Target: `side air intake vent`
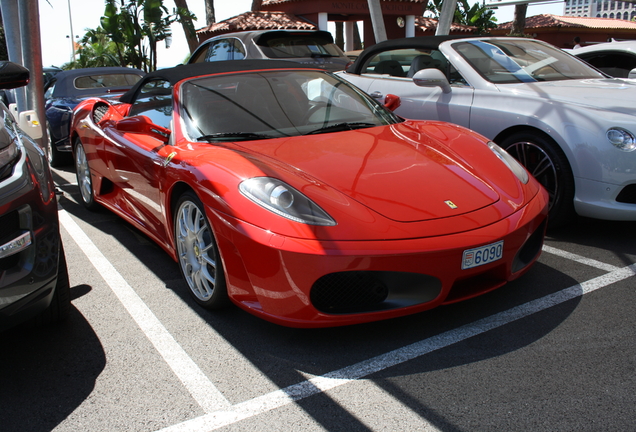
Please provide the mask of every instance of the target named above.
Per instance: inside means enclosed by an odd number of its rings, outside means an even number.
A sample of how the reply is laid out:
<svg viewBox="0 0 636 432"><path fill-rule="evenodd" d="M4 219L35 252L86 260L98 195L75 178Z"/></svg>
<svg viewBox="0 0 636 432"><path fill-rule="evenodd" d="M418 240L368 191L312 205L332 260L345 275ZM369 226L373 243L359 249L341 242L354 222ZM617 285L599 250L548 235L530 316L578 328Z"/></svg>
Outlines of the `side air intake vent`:
<svg viewBox="0 0 636 432"><path fill-rule="evenodd" d="M106 104L102 103L98 103L94 106L93 115L93 120L95 124L99 123L104 116L108 111L110 107Z"/></svg>

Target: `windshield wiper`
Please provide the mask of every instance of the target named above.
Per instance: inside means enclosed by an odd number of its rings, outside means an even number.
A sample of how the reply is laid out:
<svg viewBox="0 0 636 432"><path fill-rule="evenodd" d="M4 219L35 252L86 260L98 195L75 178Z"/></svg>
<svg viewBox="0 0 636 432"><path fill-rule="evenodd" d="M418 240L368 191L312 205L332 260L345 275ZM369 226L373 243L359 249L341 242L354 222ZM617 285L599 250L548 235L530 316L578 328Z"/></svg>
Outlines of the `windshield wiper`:
<svg viewBox="0 0 636 432"><path fill-rule="evenodd" d="M374 123L354 122L349 123L344 122L322 127L307 133L305 135L325 133L351 130L372 127L378 126Z"/></svg>
<svg viewBox="0 0 636 432"><path fill-rule="evenodd" d="M275 138L270 135L254 133L250 132L224 132L222 133L217 133L205 135L198 137L196 141L206 141L210 142L219 141L231 141L238 138L247 140L254 139L264 139Z"/></svg>

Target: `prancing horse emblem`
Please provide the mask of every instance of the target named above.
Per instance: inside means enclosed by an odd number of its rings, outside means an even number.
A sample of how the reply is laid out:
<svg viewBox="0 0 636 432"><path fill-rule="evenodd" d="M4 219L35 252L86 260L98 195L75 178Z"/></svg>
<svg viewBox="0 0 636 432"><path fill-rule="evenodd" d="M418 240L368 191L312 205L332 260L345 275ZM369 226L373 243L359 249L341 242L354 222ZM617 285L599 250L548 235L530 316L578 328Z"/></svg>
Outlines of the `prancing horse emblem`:
<svg viewBox="0 0 636 432"><path fill-rule="evenodd" d="M176 152L171 152L166 158L163 163L163 167L166 167L177 154Z"/></svg>
<svg viewBox="0 0 636 432"><path fill-rule="evenodd" d="M452 209L456 209L459 207L450 200L445 200L447 201L443 201Z"/></svg>

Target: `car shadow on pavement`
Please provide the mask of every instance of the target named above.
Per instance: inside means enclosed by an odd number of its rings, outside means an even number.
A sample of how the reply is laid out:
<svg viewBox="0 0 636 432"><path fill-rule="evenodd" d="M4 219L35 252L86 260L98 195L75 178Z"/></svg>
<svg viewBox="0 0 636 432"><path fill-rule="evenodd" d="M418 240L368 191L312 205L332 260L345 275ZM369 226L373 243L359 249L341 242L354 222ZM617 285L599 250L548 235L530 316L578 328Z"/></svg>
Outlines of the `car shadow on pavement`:
<svg viewBox="0 0 636 432"><path fill-rule="evenodd" d="M609 221L578 217L574 223L568 226L548 232L548 239L565 243L572 243L590 248L594 248L607 251L603 254L598 254L596 259L619 266L627 266L636 262L636 221ZM582 231L585 235L581 235Z"/></svg>
<svg viewBox="0 0 636 432"><path fill-rule="evenodd" d="M93 390L97 378L102 372L106 364L105 352L97 336L88 321L73 305L70 314L65 322L51 326L31 328L20 327L12 328L0 334L0 429L4 432L43 432L52 430L88 398ZM91 289L81 285L71 289L71 294L74 299Z"/></svg>
<svg viewBox="0 0 636 432"><path fill-rule="evenodd" d="M575 296L577 281L566 275L538 262L534 269L523 278L478 298L405 317L372 323L336 328L314 329L294 329L271 324L237 310L225 310L220 313L200 310L199 314L256 367L280 388L284 389L304 381L311 375L321 376L353 366L379 356L378 362L383 362L391 351L399 352L405 348L473 324L482 319L505 313L511 309L574 286ZM490 369L482 371L482 375L470 375L472 368L482 370L481 365L501 362L513 357L507 378L521 372L522 364L514 353L533 345L559 327L575 311L581 300L580 296L555 306L413 358L360 378L370 380L438 430L459 431L463 429L455 424L445 409L436 410L441 404L444 408L454 403L443 395L469 391L473 396L484 383L498 382L499 371ZM366 431L371 429L325 391L295 402L301 408L326 430ZM193 309L198 306L187 297L186 286L171 286ZM427 389L429 379L442 381L434 388ZM426 393L430 393L430 404L423 404ZM459 371L446 377L447 370ZM448 381L449 388L444 388L444 380Z"/></svg>
<svg viewBox="0 0 636 432"><path fill-rule="evenodd" d="M142 242L138 240L143 234L121 219L104 210L94 213L89 212L75 201L61 197L66 211L85 221L118 241L132 253L171 290L215 331L227 341L276 386L283 389L307 380L307 375L320 376L457 329L574 286L586 279L578 280L568 273L539 262L524 276L495 291L471 300L396 319L345 327L318 329L294 329L272 324L249 314L234 306L222 310L210 311L203 309L194 302L179 274L178 265L150 240ZM459 367L501 357L531 345L549 334L566 320L576 309L582 297L576 297L536 314L508 323L489 331L395 365L364 378L377 380L406 405L413 404L409 391L404 390L402 398L390 379ZM361 421L342 407L326 393L319 393L295 403L327 430L369 430ZM416 411L444 430L456 430L442 415L435 417L433 407L418 406ZM192 348L189 353L197 364L203 365L208 362L207 353ZM479 385L477 378L470 378L466 381L473 386ZM76 188L65 192L77 194ZM220 388L221 392L233 390ZM130 235L131 229L137 235Z"/></svg>

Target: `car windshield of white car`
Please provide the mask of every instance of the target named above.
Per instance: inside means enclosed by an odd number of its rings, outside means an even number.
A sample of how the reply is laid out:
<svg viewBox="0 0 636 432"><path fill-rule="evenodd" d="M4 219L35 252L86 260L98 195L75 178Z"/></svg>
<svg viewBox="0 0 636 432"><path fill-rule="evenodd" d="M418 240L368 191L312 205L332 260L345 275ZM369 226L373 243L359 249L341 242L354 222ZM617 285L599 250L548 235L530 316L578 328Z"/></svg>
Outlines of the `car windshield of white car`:
<svg viewBox="0 0 636 432"><path fill-rule="evenodd" d="M193 141L227 141L250 140L303 135L311 133L326 133L392 124L401 120L368 96L331 74L313 70L285 71L271 71L212 76L187 80L181 87L181 115L187 136Z"/></svg>
<svg viewBox="0 0 636 432"><path fill-rule="evenodd" d="M525 82L552 81L578 79L592 79L605 78L600 73L562 51L535 41L523 40L497 40L465 41L453 44L453 48L483 77L490 82L498 84L507 84Z"/></svg>

